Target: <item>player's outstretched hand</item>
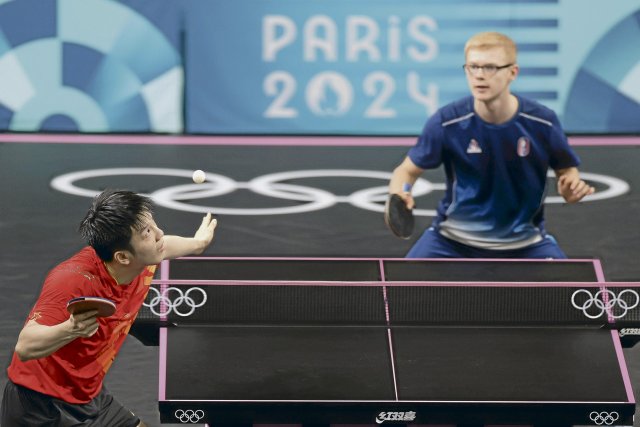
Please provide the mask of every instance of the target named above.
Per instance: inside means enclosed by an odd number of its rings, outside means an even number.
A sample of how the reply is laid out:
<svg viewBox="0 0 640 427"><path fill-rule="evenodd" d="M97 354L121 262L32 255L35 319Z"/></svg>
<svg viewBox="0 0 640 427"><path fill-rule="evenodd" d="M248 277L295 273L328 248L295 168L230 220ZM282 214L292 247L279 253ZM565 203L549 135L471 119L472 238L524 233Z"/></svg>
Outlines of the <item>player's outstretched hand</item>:
<svg viewBox="0 0 640 427"><path fill-rule="evenodd" d="M589 185L583 180L581 180L577 174L566 174L559 177L557 183L557 192L563 197L567 203L576 203L586 196L595 193L595 188Z"/></svg>
<svg viewBox="0 0 640 427"><path fill-rule="evenodd" d="M213 241L215 229L217 225L217 219L212 217L211 213L206 213L208 214L204 217L200 226L194 235L194 239L200 243L202 249L195 254L201 254L211 243Z"/></svg>

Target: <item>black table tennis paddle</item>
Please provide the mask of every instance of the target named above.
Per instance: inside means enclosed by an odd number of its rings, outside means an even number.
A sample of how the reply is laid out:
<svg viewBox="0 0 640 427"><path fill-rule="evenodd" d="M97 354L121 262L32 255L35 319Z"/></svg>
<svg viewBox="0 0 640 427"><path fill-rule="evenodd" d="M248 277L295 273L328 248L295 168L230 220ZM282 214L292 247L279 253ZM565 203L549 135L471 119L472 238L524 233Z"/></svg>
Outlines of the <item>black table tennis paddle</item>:
<svg viewBox="0 0 640 427"><path fill-rule="evenodd" d="M414 218L413 211L407 208L404 200L397 194L390 194L385 205L385 212L384 217L385 223L392 233L398 237L405 240L410 238L414 229Z"/></svg>

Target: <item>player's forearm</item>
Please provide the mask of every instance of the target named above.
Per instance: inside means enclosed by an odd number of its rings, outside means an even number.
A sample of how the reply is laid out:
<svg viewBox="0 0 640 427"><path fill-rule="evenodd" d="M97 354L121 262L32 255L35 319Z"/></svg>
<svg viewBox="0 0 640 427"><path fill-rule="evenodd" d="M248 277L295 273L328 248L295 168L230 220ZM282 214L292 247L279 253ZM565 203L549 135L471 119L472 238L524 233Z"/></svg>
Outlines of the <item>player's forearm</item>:
<svg viewBox="0 0 640 427"><path fill-rule="evenodd" d="M398 194L404 191L404 185L406 184L413 185L414 181L412 180L410 175L406 174L394 174L389 184L389 194Z"/></svg>
<svg viewBox="0 0 640 427"><path fill-rule="evenodd" d="M189 255L196 255L202 253L206 247L206 242L202 240L194 238L190 238L179 236L170 235L164 237L165 241L165 259L171 259Z"/></svg>
<svg viewBox="0 0 640 427"><path fill-rule="evenodd" d="M405 184L413 185L423 172L423 170L414 165L412 161L407 157L399 166L394 169L389 185L389 194L398 194L403 192Z"/></svg>
<svg viewBox="0 0 640 427"><path fill-rule="evenodd" d="M42 358L50 355L79 336L78 334L73 333L68 321L52 326L48 326L40 325L32 319L23 329L20 334L15 349L18 356L23 361Z"/></svg>

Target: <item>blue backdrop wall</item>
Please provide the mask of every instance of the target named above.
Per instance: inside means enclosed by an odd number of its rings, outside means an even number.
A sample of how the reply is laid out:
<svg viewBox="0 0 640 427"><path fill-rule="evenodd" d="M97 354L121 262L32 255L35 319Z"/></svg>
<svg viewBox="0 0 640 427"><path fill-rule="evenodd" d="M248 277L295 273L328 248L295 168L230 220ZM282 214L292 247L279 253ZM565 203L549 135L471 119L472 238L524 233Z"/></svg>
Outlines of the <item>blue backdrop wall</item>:
<svg viewBox="0 0 640 427"><path fill-rule="evenodd" d="M132 132L218 134L313 134L410 135L418 133L427 117L442 105L468 93L462 66L464 41L475 32L495 30L509 34L518 44L521 72L512 90L536 99L557 111L568 133L640 133L640 3L636 1L578 0L73 0L0 0L0 130L13 131Z"/></svg>

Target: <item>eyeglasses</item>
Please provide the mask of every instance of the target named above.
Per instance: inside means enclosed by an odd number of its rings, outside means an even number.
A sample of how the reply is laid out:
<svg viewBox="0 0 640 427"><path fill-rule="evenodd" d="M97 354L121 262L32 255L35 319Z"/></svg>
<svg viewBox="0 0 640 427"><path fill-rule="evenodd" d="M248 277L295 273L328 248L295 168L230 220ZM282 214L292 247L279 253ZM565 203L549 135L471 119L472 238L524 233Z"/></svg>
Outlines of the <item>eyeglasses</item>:
<svg viewBox="0 0 640 427"><path fill-rule="evenodd" d="M492 64L482 65L484 66L473 64L465 64L462 66L464 70L472 75L476 76L482 71L485 76L490 77L494 75L498 71L512 66L515 64L510 64L499 66Z"/></svg>

